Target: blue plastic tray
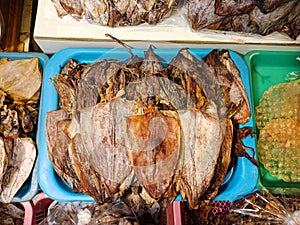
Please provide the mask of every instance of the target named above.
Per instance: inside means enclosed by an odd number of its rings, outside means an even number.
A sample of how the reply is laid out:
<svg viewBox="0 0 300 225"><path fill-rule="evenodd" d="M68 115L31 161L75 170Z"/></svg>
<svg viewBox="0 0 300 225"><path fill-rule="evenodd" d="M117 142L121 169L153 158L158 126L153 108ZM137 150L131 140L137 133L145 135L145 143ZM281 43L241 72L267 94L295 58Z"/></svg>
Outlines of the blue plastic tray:
<svg viewBox="0 0 300 225"><path fill-rule="evenodd" d="M38 133L39 137L39 146L38 179L41 189L50 197L58 201L94 201L91 196L81 193L74 193L70 187L56 174L49 159L47 148L45 130L45 117L47 112L58 109L58 95L54 87L50 82L49 79L54 77L66 63L70 58L77 60L81 63L90 63L100 59L113 59L124 60L130 57L129 53L125 49L91 48L67 48L56 53L50 58L44 73L41 100L41 111L39 119ZM257 167L252 164L247 158L238 158L236 166L227 176L220 190L221 190L215 200L236 200L252 192L255 188L258 176L258 172ZM250 95L249 74L247 66L241 56L234 52L230 51L230 55L240 71L249 99ZM154 51L167 63L178 54L179 49L155 49ZM204 57L213 49L190 49L192 54L200 58ZM255 148L255 141L251 136L244 140L245 145ZM133 53L143 57L145 49L133 49ZM244 125L253 127L253 119L252 116L250 122ZM176 200L181 200L181 196L178 196Z"/></svg>
<svg viewBox="0 0 300 225"><path fill-rule="evenodd" d="M38 168L37 161L36 161L33 169L31 173L31 174L23 185L20 189L16 194L12 201L15 202L23 202L31 200L37 193L39 188L38 185L38 179L37 172ZM39 66L42 68L43 72L49 59L50 58L46 55L42 53L28 52L0 52L0 58L9 58L13 60L27 59L31 59L32 58L37 57L39 61Z"/></svg>

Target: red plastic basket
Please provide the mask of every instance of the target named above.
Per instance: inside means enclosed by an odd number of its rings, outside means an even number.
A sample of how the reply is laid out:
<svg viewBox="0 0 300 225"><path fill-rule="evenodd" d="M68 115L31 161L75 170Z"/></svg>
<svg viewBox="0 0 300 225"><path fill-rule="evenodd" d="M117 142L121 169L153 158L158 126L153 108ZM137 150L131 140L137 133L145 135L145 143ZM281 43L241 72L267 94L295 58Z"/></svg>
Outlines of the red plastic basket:
<svg viewBox="0 0 300 225"><path fill-rule="evenodd" d="M48 197L42 192L38 194L30 201L21 203L23 206L25 210L24 225L37 225L39 224L47 217L48 209L53 200ZM184 217L185 215L183 208L183 204L181 204L181 202L176 201L171 204L163 214L162 217L162 225L186 225Z"/></svg>
<svg viewBox="0 0 300 225"><path fill-rule="evenodd" d="M201 219L201 215L198 213L204 213L213 221L209 222L204 222L203 220L203 224L213 224L215 225L218 217L224 217L224 216L228 211L230 207L231 202L229 201L207 201L200 207L202 207L201 211L197 210L190 210L188 207L186 202L173 202L170 206L166 211L166 217L167 225L190 225L191 219L192 219L191 214L194 218ZM222 224L229 224L224 220L226 219L222 219Z"/></svg>
<svg viewBox="0 0 300 225"><path fill-rule="evenodd" d="M40 193L38 193L31 201L25 202L20 203L24 206L25 210L24 225L37 225L43 221L46 218L49 205L53 202L53 200L49 198L42 192Z"/></svg>

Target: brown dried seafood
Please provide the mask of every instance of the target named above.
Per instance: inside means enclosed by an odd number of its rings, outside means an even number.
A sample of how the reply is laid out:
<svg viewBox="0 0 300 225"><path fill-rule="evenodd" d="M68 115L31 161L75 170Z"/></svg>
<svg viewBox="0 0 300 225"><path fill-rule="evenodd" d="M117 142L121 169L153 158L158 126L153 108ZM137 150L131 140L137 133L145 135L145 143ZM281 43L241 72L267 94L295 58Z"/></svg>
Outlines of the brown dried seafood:
<svg viewBox="0 0 300 225"><path fill-rule="evenodd" d="M120 26L137 25L141 23L145 22L149 24L156 24L160 22L170 11L172 7L175 3L175 0L104 0L51 0L56 10L59 17L70 15L77 20L84 19L90 23L95 24L103 25L113 27Z"/></svg>
<svg viewBox="0 0 300 225"><path fill-rule="evenodd" d="M16 205L11 203L12 204L6 204L0 203L0 224L3 225L20 225L24 224L25 211L23 207L17 204Z"/></svg>
<svg viewBox="0 0 300 225"><path fill-rule="evenodd" d="M46 133L49 157L55 170L74 190L89 194L98 202L102 203L120 198L137 211L146 205L157 203L164 207L174 200L180 192L184 199L186 197L191 208L197 208L201 199L211 199L216 196L230 165L232 152L253 159L244 152L246 148L239 139L235 145L235 137L242 139L244 135L237 135L237 125L246 123L250 118L250 110L246 92L242 83L238 68L233 63L228 52L215 50L202 60L197 59L188 49L181 49L175 57L165 66L159 56L155 54L151 45L143 59L130 52L131 56L127 61L113 60L99 60L87 65L71 60L62 68L62 73L56 75L52 81L60 97L60 109L46 113Z"/></svg>
<svg viewBox="0 0 300 225"><path fill-rule="evenodd" d="M0 60L0 81L0 130L0 188L1 200L6 203L11 202L17 192L29 176L33 167L36 156L36 146L32 139L32 133L36 127L38 112L38 108L39 92L41 84L41 71L40 71L37 58L18 60L12 60L5 58Z"/></svg>
<svg viewBox="0 0 300 225"><path fill-rule="evenodd" d="M192 28L196 30L207 29L230 31L251 33L255 33L263 35L267 35L275 31L285 33L292 38L296 39L300 31L299 27L300 7L300 2L297 0L248 0L244 1L230 0L189 0L187 4L188 12L187 14L191 24Z"/></svg>

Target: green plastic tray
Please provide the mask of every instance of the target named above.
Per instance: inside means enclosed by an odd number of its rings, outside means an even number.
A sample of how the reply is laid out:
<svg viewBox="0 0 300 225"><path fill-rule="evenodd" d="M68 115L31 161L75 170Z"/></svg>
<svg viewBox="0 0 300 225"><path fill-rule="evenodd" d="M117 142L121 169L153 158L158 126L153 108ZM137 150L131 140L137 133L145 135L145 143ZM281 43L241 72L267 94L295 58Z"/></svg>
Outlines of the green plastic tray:
<svg viewBox="0 0 300 225"><path fill-rule="evenodd" d="M260 99L265 91L270 87L276 84L282 83L287 81L286 76L291 72L300 71L300 62L296 58L300 56L300 52L276 51L268 51L258 50L256 51L252 51L247 53L244 57L249 69L250 75L250 82L251 96L253 111L254 113L255 108L258 104ZM271 175L267 169L266 169L260 164L259 172L259 176L257 184L257 188L261 189L264 187L275 193L279 194L283 193L296 194L300 194L300 182L286 182ZM254 130L255 134L256 144L259 136L259 131L254 125ZM254 114L254 122L256 120Z"/></svg>

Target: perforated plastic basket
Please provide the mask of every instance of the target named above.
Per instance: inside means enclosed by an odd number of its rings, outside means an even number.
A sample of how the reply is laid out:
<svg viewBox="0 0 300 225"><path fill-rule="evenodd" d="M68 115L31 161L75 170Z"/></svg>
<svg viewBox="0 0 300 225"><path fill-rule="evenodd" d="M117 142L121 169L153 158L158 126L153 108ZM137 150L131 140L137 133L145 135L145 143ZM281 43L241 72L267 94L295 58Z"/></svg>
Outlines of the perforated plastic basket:
<svg viewBox="0 0 300 225"><path fill-rule="evenodd" d="M45 118L47 112L58 109L58 94L49 79L54 77L66 63L70 59L74 59L81 63L91 63L100 59L110 59L125 60L129 58L130 54L123 48L112 49L104 48L68 48L55 53L50 59L44 72L41 100L41 113L39 119L39 163L38 178L41 189L50 197L58 201L95 201L91 196L81 193L74 193L69 185L66 184L61 178L57 176L49 159L45 135L46 128L45 125ZM220 192L214 200L233 200L238 199L250 193L254 190L258 175L257 167L252 164L248 159L239 157L235 166L230 172L226 178L226 184L223 185ZM250 99L249 73L246 63L240 55L232 51L229 51L231 57L238 68L243 82L249 98ZM157 54L167 63L178 54L179 49L154 49L154 52ZM189 51L199 59L204 57L212 51L212 49L189 49ZM245 145L255 149L255 142L253 137L248 137L243 141ZM139 56L143 56L146 49L133 49L133 53ZM243 125L253 127L253 118L251 117L249 122ZM176 200L181 200L181 196L178 196Z"/></svg>

